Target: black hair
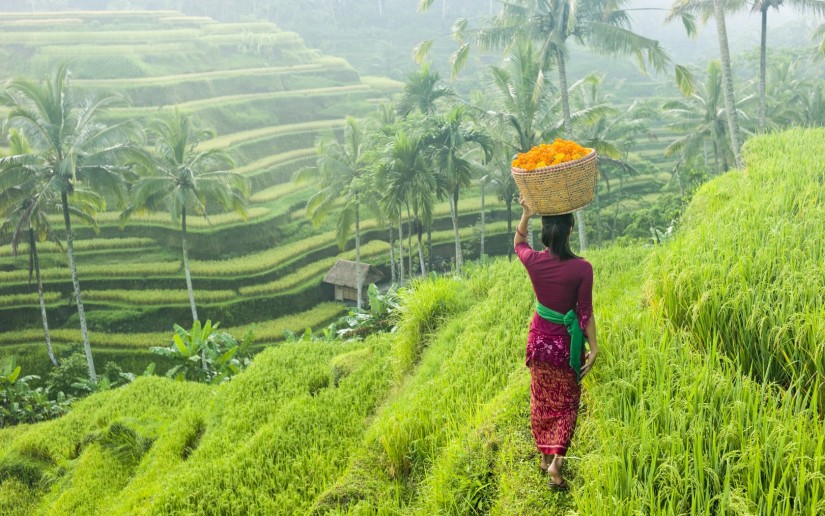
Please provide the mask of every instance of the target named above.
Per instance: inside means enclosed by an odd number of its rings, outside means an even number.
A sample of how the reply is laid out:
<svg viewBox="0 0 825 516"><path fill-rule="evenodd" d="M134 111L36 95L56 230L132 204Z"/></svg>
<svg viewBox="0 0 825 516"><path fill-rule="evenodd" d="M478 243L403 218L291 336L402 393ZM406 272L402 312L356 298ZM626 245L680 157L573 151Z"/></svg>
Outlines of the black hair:
<svg viewBox="0 0 825 516"><path fill-rule="evenodd" d="M569 241L570 232L574 225L574 217L572 213L562 215L542 216L542 230L541 239L544 244L554 255L558 256L561 260L565 260L579 257L572 252L570 248Z"/></svg>

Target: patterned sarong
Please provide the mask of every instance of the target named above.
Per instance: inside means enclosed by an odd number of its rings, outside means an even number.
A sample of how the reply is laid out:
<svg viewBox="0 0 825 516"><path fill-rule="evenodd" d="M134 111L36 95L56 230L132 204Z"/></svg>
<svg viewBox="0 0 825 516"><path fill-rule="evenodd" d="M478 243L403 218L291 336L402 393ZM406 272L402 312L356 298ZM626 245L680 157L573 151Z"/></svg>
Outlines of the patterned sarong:
<svg viewBox="0 0 825 516"><path fill-rule="evenodd" d="M531 376L531 422L532 432L538 449L541 453L564 455L570 444L575 428L578 413L581 391L577 376L568 364L556 365L545 361L531 360L529 364Z"/></svg>

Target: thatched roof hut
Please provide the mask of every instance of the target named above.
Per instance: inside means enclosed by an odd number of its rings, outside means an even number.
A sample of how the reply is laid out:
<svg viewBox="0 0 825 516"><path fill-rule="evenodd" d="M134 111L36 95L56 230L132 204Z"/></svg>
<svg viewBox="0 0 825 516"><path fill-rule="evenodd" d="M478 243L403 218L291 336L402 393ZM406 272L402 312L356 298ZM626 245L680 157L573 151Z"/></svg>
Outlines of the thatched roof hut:
<svg viewBox="0 0 825 516"><path fill-rule="evenodd" d="M339 260L328 272L322 281L335 285L335 299L338 301L357 299L357 271L355 262L347 260ZM365 286L379 281L383 278L383 274L377 269L369 264L361 263L362 297L362 301L366 299L367 290Z"/></svg>

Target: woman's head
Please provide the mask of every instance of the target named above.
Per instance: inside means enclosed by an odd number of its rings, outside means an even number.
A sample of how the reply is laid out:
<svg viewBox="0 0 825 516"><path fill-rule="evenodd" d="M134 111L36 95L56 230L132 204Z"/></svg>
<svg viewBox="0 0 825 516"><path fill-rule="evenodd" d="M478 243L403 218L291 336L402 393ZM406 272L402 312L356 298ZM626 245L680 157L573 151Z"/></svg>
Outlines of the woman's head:
<svg viewBox="0 0 825 516"><path fill-rule="evenodd" d="M569 244L569 238L574 226L574 218L573 214L562 214L564 215L542 216L542 231L541 240L548 249L562 260L579 257L571 251Z"/></svg>

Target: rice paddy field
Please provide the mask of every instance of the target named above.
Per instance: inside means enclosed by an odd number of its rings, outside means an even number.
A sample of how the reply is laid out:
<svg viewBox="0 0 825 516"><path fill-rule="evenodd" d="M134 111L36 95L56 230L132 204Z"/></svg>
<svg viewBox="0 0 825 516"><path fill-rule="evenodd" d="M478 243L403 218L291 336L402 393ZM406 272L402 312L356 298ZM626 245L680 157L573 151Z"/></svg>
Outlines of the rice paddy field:
<svg viewBox="0 0 825 516"><path fill-rule="evenodd" d="M68 13L3 13L0 17L0 82L19 76L40 79L58 62L69 62L72 86L83 95L106 93L122 96L124 104L106 114L114 122L127 119L148 121L160 111L181 110L217 132L202 148L227 150L252 189L246 218L234 213L187 217L193 284L201 317L220 321L232 331L255 326L261 345L282 340L284 329L296 332L325 326L346 310L341 304L331 310L332 287L320 281L337 259L354 257L354 238L342 250L334 243L335 217L316 227L307 222L304 207L315 187L290 181L295 171L315 163L317 138L341 132L346 115L365 116L402 89L400 82L378 77L362 77L344 60L306 47L301 38L270 23L222 23L169 11L75 11ZM140 365L152 358L145 349L169 341L173 324L190 320L180 247L180 230L166 213L136 215L122 228L117 211L98 214L98 230L75 223L75 250L94 351ZM36 293L29 279L26 244L15 258L4 236L0 240L0 359L14 358L30 374L45 374L47 366ZM38 246L50 325L58 349L80 341L78 320L74 309L70 274L63 249L49 242ZM377 220L364 220L364 259L381 269L389 282L389 234ZM508 252L504 204L487 195L487 253ZM478 239L474 225L480 216L480 190L478 184L465 193L460 205L463 237ZM453 243L447 202L437 206L433 237L434 255L446 257ZM62 225L62 217L49 215L56 228Z"/></svg>
<svg viewBox="0 0 825 516"><path fill-rule="evenodd" d="M825 149L824 130L796 130L752 139L745 148L746 169L717 178L698 191L675 238L659 248L616 245L586 254L596 272L594 306L602 350L594 370L584 381L585 394L566 474L572 486L568 494L549 491L540 472L529 424L529 376L524 364L524 344L534 301L528 277L519 262L502 258L468 268L460 275L420 279L403 290L394 331L351 342L286 343L263 350L248 369L224 385L210 386L151 377L78 401L67 415L49 422L0 429L0 512L6 514L657 514L817 515L825 512L825 434L821 401L823 368L821 257L825 170L817 159Z"/></svg>
<svg viewBox="0 0 825 516"><path fill-rule="evenodd" d="M218 133L201 146L205 149L227 149L235 159L237 172L247 177L252 190L246 219L234 213L188 218L190 250L197 300L205 316L235 325L273 320L305 311L332 295L321 283L323 265L353 248L352 241L343 252L332 244L333 218L318 228L307 223L303 207L312 193L312 186L291 183L292 173L314 162L317 137L342 131L345 115L364 116L401 90L402 83L381 77L362 77L343 59L308 48L297 34L286 32L270 22L219 23L207 18L185 16L173 11L73 11L69 13L4 13L0 19L0 82L15 76L42 77L59 61L69 62L72 86L84 93L104 92L122 96L126 103L107 114L114 121L129 119L148 120L158 112L179 108ZM164 213L137 215L122 229L117 211L98 215L99 231L75 223L78 268L89 305L90 325L94 331L154 333L170 329L173 323L187 319L182 278L179 229ZM0 239L0 330L11 335L40 325L23 246L19 258L12 258L7 241ZM40 253L49 305L49 318L55 329L73 329L70 275L61 249L45 244ZM669 177L665 172L639 176L603 195L606 201L620 195L623 214L644 206L657 195ZM503 204L488 194L488 254L506 253L509 246L503 223L507 216ZM477 240L477 232L470 229L479 220L481 202L478 184L463 194L460 209L463 234ZM449 209L445 201L437 207L434 231L439 235L434 252L445 256L449 248ZM388 237L376 221L365 221L365 241L388 241ZM369 259L387 273L388 253L375 253ZM52 223L60 225L60 216L53 216Z"/></svg>

